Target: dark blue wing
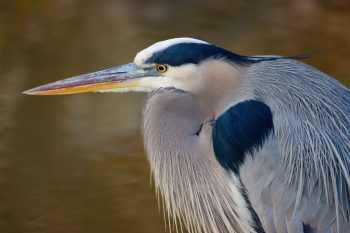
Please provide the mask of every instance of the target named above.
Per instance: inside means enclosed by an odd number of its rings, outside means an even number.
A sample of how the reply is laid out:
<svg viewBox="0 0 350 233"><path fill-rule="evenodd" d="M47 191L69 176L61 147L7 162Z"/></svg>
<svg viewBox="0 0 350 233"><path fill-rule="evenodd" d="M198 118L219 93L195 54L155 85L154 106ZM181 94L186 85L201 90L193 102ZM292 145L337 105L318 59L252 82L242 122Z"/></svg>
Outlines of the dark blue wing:
<svg viewBox="0 0 350 233"><path fill-rule="evenodd" d="M214 123L212 133L213 146L216 157L220 164L226 169L238 173L239 167L244 161L246 153L251 152L256 148L262 145L264 141L271 132L273 132L273 122L271 110L268 105L260 101L254 100L246 100L248 101L241 102L231 107L219 117L217 119Z"/></svg>

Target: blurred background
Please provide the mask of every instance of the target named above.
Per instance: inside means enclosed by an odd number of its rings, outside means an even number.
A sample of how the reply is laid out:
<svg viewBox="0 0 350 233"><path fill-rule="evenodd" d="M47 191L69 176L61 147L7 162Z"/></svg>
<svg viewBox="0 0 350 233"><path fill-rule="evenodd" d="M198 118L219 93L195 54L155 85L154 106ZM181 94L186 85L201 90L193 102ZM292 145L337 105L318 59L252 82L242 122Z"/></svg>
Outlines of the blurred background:
<svg viewBox="0 0 350 233"><path fill-rule="evenodd" d="M156 0L101 0L97 1L79 0L0 0L0 233L24 232L47 233L103 233L122 232L128 233L165 232L163 216L158 209L140 134L141 114L145 94L85 94L73 96L39 97L21 95L22 91L47 82L130 62L138 51L157 41L173 37L188 36L206 40L240 54L267 54L294 55L324 49L321 53L303 61L335 77L349 87L350 81L350 6L349 0L270 0L266 1L252 0L222 0L218 1L200 0L189 1L185 0L168 1Z"/></svg>

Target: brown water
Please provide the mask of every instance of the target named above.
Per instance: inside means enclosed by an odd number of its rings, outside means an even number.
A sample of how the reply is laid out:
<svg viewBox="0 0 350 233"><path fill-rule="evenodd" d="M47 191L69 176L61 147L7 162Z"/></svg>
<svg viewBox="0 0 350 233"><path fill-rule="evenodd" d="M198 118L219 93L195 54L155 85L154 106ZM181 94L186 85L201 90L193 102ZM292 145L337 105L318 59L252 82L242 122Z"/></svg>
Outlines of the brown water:
<svg viewBox="0 0 350 233"><path fill-rule="evenodd" d="M274 54L291 55L324 49L325 51L305 61L328 73L350 87L350 5L347 0L329 1L304 0L236 1L227 0L215 1L167 1L153 0L123 1L101 0L97 1L77 0L0 0L0 233L25 232L107 233L111 232L140 233L165 231L162 214L158 212L157 201L150 185L149 168L143 150L139 127L144 94L85 94L73 96L47 97L22 96L22 91L40 84L75 75L130 62L138 51L154 42L172 37L187 36L202 38L241 54Z"/></svg>

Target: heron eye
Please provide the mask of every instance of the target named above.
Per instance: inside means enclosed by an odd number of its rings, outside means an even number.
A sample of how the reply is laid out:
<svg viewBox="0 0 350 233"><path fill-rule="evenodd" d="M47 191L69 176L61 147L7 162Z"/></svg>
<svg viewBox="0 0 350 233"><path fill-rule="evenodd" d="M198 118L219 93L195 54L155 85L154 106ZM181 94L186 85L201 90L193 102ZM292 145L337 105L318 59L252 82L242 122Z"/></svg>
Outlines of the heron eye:
<svg viewBox="0 0 350 233"><path fill-rule="evenodd" d="M166 72L167 70L167 66L165 65L157 65L156 69L158 69L156 70L162 73Z"/></svg>

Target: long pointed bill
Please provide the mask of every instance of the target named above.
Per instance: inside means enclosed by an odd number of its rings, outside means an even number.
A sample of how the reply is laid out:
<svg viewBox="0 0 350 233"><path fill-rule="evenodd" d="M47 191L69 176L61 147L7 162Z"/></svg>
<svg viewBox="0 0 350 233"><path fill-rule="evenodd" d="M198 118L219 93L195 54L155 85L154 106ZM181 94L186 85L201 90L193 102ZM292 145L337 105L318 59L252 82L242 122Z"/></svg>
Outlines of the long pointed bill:
<svg viewBox="0 0 350 233"><path fill-rule="evenodd" d="M122 88L126 89L135 88L139 87L139 78L150 76L157 76L159 75L156 71L151 68L142 68L133 63L128 64L96 72L78 76L69 78L62 80L43 85L23 92L24 94L35 95L55 95L70 94L88 92L101 91L105 91Z"/></svg>

